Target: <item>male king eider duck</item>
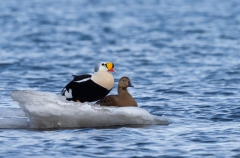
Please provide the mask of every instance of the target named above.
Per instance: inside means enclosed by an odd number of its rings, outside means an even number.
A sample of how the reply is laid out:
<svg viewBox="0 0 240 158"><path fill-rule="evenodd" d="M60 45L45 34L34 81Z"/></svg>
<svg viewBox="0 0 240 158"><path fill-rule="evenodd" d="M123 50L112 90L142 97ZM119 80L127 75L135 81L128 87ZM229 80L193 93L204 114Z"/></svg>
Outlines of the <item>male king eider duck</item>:
<svg viewBox="0 0 240 158"><path fill-rule="evenodd" d="M95 103L103 106L116 106L120 107L133 106L138 107L137 103L131 95L127 90L127 87L134 87L131 83L130 79L129 78L124 76L119 80L118 87L118 95L111 95L107 96Z"/></svg>
<svg viewBox="0 0 240 158"><path fill-rule="evenodd" d="M85 74L78 76L73 75L73 80L67 84L63 90L62 91L62 95L66 97L66 100L78 102L90 102L95 101L101 99L107 95L112 89L114 85L114 79L111 73L108 72L115 72L114 68L114 64L111 62L100 62L100 63L96 65L94 70L94 74Z"/></svg>

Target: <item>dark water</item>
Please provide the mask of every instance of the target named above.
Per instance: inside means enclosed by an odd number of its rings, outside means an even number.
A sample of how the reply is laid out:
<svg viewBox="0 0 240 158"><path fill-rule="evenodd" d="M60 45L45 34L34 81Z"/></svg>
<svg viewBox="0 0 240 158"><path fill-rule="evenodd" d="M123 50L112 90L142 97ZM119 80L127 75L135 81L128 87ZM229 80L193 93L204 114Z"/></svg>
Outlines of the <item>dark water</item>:
<svg viewBox="0 0 240 158"><path fill-rule="evenodd" d="M14 90L32 90L53 92L60 95L61 88L71 79L71 74L78 74L92 72L96 63L100 61L114 61L117 72L113 74L115 78L115 87L110 94L115 94L118 79L123 76L130 77L135 88L129 90L140 106L156 116L166 115L172 122L169 126L152 125L148 126L121 126L105 128L96 128L45 130L41 131L24 129L0 129L0 157L94 157L235 157L240 157L240 24L240 1L232 0L225 1L211 0L197 1L193 0L125 1L70 0L48 1L35 0L17 1L12 0L6 1L0 0L0 96L1 120L5 119L3 114L19 107L10 97L10 92ZM15 118L17 122L21 118Z"/></svg>

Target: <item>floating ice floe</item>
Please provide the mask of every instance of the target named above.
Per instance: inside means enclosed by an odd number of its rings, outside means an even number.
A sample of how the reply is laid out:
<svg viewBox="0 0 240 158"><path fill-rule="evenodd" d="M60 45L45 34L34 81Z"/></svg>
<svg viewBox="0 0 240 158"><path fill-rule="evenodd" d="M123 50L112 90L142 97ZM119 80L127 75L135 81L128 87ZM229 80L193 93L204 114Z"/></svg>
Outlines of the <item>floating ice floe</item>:
<svg viewBox="0 0 240 158"><path fill-rule="evenodd" d="M68 101L65 100L65 97L56 95L55 93L46 92L30 91L13 91L11 94L12 99L17 102L18 102L21 108L24 112L28 119L29 128L69 128L92 127L114 126L117 125L147 125L154 124L165 125L169 124L167 117L163 116L158 116L152 115L144 109L136 107L108 107L96 105L92 103L83 103Z"/></svg>

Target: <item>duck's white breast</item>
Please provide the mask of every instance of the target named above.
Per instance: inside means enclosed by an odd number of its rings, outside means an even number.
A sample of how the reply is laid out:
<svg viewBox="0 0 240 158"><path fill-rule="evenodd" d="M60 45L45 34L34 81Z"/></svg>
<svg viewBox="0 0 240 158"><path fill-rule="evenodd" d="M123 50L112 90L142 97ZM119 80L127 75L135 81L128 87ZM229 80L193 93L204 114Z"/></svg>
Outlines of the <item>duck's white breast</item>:
<svg viewBox="0 0 240 158"><path fill-rule="evenodd" d="M92 80L96 83L105 88L109 90L113 88L114 83L114 79L111 73L107 72L96 72L92 75L91 80Z"/></svg>

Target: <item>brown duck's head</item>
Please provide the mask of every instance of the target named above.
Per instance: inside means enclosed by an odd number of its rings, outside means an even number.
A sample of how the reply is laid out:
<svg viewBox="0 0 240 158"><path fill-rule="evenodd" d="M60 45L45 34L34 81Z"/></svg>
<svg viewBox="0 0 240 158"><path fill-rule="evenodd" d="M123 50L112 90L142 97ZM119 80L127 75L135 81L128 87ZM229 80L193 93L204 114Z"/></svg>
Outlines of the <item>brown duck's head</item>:
<svg viewBox="0 0 240 158"><path fill-rule="evenodd" d="M127 77L125 76L123 77L119 80L118 87L123 89L127 89L127 87L134 87L131 83L130 79Z"/></svg>

